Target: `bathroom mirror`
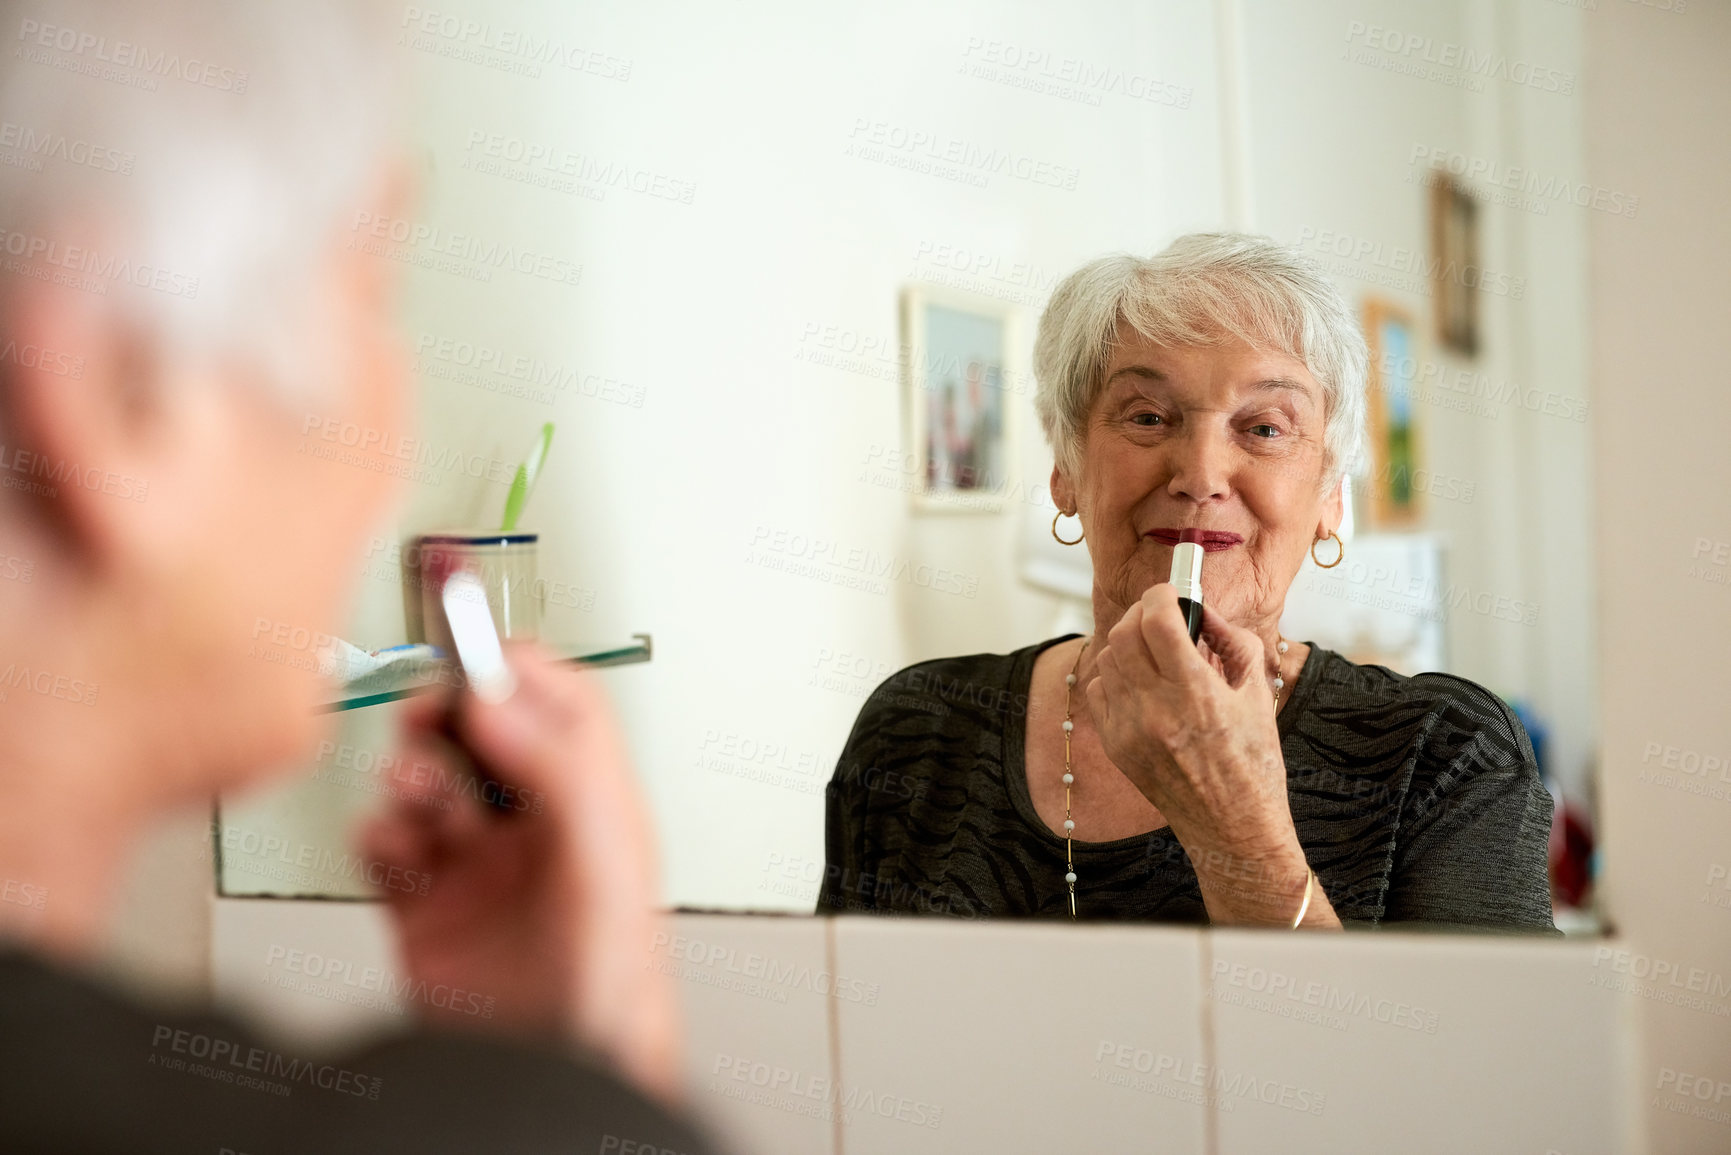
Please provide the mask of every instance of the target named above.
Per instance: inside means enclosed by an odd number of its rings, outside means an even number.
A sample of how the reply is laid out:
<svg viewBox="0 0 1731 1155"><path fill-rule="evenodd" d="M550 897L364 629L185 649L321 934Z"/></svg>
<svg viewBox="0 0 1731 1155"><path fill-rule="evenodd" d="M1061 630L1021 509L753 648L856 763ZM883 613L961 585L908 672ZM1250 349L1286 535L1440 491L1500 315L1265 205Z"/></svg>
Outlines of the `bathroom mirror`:
<svg viewBox="0 0 1731 1155"><path fill-rule="evenodd" d="M367 651L407 641L402 552L417 532L499 523L513 473L547 420L559 431L522 524L539 532L545 638L574 652L652 634L654 657L605 670L659 824L665 897L672 906L811 912L823 870L825 785L865 697L896 670L929 657L1015 649L1086 625L1087 570L1050 540L1049 456L1032 409L1034 325L1055 282L1086 260L1119 249L1148 256L1184 232L1233 228L1266 234L1315 256L1361 315L1373 348L1375 461L1354 496L1345 567L1300 572L1282 629L1365 662L1460 673L1519 705L1560 809L1590 829L1595 759L1587 228L1644 210L1637 189L1593 189L1583 151L1580 5L1383 4L1375 27L1362 5L1196 0L1041 8L988 5L579 5L507 0L403 11L398 44L419 89L405 147L420 188L402 217L357 217L349 242L397 268L407 291L402 325L422 403L418 428L381 431L404 440L405 505L358 562L351 641ZM343 712L312 773L266 794L221 800L221 893L363 898L379 881L345 855L356 823L392 789L391 703ZM943 393L919 376L932 348L964 350L986 391ZM1575 885L1558 925L1591 932L1590 892ZM308 415L308 447L337 450L348 432Z"/></svg>

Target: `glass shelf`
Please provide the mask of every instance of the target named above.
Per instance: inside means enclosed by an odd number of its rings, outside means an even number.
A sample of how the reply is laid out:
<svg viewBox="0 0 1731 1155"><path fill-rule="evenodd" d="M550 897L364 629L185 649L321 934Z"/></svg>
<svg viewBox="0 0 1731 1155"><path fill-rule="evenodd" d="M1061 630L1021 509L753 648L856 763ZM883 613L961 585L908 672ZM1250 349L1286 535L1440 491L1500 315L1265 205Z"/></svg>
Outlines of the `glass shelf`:
<svg viewBox="0 0 1731 1155"><path fill-rule="evenodd" d="M453 684L455 665L447 659L429 659L364 675L346 684L339 697L318 707L320 712L349 711L401 700ZM590 667L606 667L649 662L652 656L652 635L638 633L627 643L576 643L552 644L551 648L569 662Z"/></svg>

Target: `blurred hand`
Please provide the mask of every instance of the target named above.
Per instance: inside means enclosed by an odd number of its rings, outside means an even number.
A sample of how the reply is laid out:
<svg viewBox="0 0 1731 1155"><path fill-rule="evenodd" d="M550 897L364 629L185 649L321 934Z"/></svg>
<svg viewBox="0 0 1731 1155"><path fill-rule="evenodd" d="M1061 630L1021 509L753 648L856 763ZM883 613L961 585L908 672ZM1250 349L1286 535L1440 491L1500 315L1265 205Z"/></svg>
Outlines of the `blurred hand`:
<svg viewBox="0 0 1731 1155"><path fill-rule="evenodd" d="M403 763L430 779L431 801L399 798L364 832L363 851L369 858L425 876L426 886L384 891L396 927L402 964L416 983L459 990L469 997L442 1007L429 998L423 1011L446 1026L493 1027L510 1033L572 1037L612 1061L630 1080L669 1103L678 1100L680 1080L678 1009L669 977L647 965L659 922L654 837L612 710L595 678L537 646L512 644L505 651L519 688L507 702L491 706L465 694L455 730L463 746L503 785L504 813L489 807L439 731L444 695L414 701L404 717Z"/></svg>

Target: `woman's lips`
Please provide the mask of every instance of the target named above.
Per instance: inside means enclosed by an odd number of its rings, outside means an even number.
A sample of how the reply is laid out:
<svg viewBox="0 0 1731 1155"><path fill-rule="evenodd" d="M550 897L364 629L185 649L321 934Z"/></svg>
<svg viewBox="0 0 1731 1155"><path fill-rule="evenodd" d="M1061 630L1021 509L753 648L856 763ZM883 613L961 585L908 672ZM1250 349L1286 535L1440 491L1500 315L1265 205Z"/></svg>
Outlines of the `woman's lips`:
<svg viewBox="0 0 1731 1155"><path fill-rule="evenodd" d="M1194 541L1202 545L1205 552L1215 552L1227 549L1242 543L1242 535L1226 531L1171 528L1161 527L1148 532L1145 536L1152 538L1167 546L1174 546L1182 540Z"/></svg>

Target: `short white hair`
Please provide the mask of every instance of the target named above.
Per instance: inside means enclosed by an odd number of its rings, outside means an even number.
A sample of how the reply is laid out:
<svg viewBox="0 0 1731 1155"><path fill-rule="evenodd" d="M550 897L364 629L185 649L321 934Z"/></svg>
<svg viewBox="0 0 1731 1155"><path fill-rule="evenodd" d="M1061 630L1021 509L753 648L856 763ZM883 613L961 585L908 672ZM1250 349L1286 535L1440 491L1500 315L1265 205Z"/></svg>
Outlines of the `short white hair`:
<svg viewBox="0 0 1731 1155"><path fill-rule="evenodd" d="M1324 488L1360 461L1365 416L1366 342L1342 294L1306 256L1269 238L1235 233L1200 233L1182 236L1151 259L1122 254L1097 258L1058 284L1040 320L1035 348L1036 410L1059 467L1069 478L1079 476L1088 415L1100 392L1120 322L1125 322L1150 342L1167 347L1210 346L1234 339L1297 358L1316 379L1324 391Z"/></svg>
<svg viewBox="0 0 1731 1155"><path fill-rule="evenodd" d="M0 154L0 222L0 282L10 291L47 272L80 277L164 348L165 356L237 358L286 401L329 395L327 326L320 323L315 274L335 251L352 212L364 202L396 130L398 78L386 10L369 0L133 0L125 5L97 0L57 0L49 4L0 3L9 48L0 58Z"/></svg>

